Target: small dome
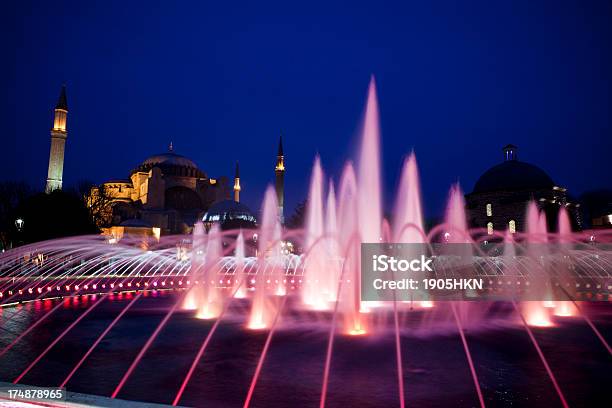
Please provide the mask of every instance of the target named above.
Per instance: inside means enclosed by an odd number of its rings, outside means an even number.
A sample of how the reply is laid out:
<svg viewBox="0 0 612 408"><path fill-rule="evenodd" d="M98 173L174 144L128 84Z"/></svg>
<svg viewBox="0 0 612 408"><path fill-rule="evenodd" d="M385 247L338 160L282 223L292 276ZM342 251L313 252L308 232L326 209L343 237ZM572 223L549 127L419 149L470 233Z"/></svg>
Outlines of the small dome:
<svg viewBox="0 0 612 408"><path fill-rule="evenodd" d="M552 188L555 184L548 174L538 167L527 163L516 160L508 160L489 169L479 178L474 187L473 192L478 193L500 191L535 190Z"/></svg>
<svg viewBox="0 0 612 408"><path fill-rule="evenodd" d="M255 217L247 206L238 202L231 200L223 200L225 201L220 201L213 204L204 215L202 221L211 223L218 222L222 224L229 221L236 221L256 224L257 221Z"/></svg>
<svg viewBox="0 0 612 408"><path fill-rule="evenodd" d="M181 155L176 154L172 152L168 152L161 154L155 155L148 158L142 163L142 166L166 165L181 166L186 167L193 168L197 169L197 165L191 160Z"/></svg>

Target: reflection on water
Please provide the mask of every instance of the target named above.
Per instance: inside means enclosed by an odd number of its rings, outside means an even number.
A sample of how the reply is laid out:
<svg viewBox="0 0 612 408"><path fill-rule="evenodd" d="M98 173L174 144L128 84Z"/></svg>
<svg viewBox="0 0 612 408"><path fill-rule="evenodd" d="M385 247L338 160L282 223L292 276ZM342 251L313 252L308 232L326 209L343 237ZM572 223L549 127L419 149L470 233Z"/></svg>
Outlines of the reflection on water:
<svg viewBox="0 0 612 408"><path fill-rule="evenodd" d="M253 406L275 407L319 405L329 329L325 313L313 312L297 325L291 323L289 307L273 339L252 399ZM419 334L417 329L429 309L405 311L401 318L403 329L401 344L406 405L436 407L459 406L478 406L478 401L459 335L451 331L425 336ZM547 406L557 404L558 398L543 367L524 330L520 326L492 325L484 330L466 332L487 406ZM267 335L266 331L246 331L248 302L236 299L216 331L181 400L181 405L215 407L242 407ZM326 406L363 407L397 406L399 402L395 348L393 332L368 336L335 336L334 341ZM584 321L576 318L556 317L554 328L533 329L570 406L593 406L607 395L606 390L610 382L610 357ZM171 294L146 292L100 343L66 386L71 391L109 396L147 340L177 298ZM214 322L194 318L191 312L176 311L128 380L118 397L129 399L171 404L200 346ZM100 298L94 296L34 302L0 310L1 330L0 344L2 349L60 301L63 305L0 359L0 380L12 382L81 313ZM97 338L135 295L127 293L114 295L95 309L72 330L23 378L22 383L45 386L58 386ZM589 312L605 337L610 338L612 327L608 305L589 305Z"/></svg>

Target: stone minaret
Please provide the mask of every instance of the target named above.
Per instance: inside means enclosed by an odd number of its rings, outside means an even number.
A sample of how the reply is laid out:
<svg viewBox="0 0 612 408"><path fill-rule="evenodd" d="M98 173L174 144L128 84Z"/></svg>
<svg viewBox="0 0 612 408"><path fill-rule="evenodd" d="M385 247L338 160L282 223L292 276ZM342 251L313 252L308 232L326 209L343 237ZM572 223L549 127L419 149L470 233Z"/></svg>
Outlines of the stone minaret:
<svg viewBox="0 0 612 408"><path fill-rule="evenodd" d="M236 162L235 176L234 185L233 190L234 188L234 201L236 202L240 202L240 192L241 190L240 183L239 164L240 163Z"/></svg>
<svg viewBox="0 0 612 408"><path fill-rule="evenodd" d="M51 143L48 170L48 174L45 191L48 193L54 190L62 188L63 169L65 145L67 137L67 132L66 128L68 108L67 103L66 88L63 84L57 104L54 111L54 123L51 132Z"/></svg>
<svg viewBox="0 0 612 408"><path fill-rule="evenodd" d="M279 141L276 166L275 167L275 189L276 191L279 210L279 219L281 223L284 223L284 174L285 172L284 157L282 139L282 135L281 133Z"/></svg>

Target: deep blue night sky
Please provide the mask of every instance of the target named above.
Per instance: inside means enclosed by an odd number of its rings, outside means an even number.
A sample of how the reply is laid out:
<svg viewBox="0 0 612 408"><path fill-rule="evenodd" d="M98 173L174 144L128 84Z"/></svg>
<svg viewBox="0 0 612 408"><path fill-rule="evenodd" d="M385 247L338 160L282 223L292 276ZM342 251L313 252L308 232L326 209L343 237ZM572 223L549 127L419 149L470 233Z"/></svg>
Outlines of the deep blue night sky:
<svg viewBox="0 0 612 408"><path fill-rule="evenodd" d="M209 176L232 175L235 161L240 159L244 201L256 210L266 184L272 181L279 131L285 133L287 212L305 197L312 158L319 151L328 174L338 177L343 161L353 156L370 73L376 74L381 109L385 186L388 202L395 189L402 159L414 147L420 164L427 217L441 213L450 184L458 180L468 192L482 171L502 160L501 147L509 142L519 146L519 158L539 165L572 194L612 186L610 155L612 148L612 1L569 1L431 1L393 4L371 1L359 5L354 1L339 5L285 2L276 4L224 2L48 1L15 1L3 5L0 121L3 147L0 179L23 180L42 190L46 177L52 110L63 82L68 84L69 118L64 180L69 187L84 179L98 182L113 178L127 178L129 171L149 155L165 151L171 140L177 153L191 157Z"/></svg>

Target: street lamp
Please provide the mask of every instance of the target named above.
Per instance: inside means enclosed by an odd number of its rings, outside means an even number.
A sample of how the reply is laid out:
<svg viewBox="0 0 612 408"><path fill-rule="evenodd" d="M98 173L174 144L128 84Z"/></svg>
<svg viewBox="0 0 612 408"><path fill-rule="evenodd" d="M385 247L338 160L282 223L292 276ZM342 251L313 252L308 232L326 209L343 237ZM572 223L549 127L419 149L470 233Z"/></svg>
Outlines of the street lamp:
<svg viewBox="0 0 612 408"><path fill-rule="evenodd" d="M15 225L16 227L18 232L21 232L23 228L24 224L24 220L21 218L19 218L15 220Z"/></svg>

